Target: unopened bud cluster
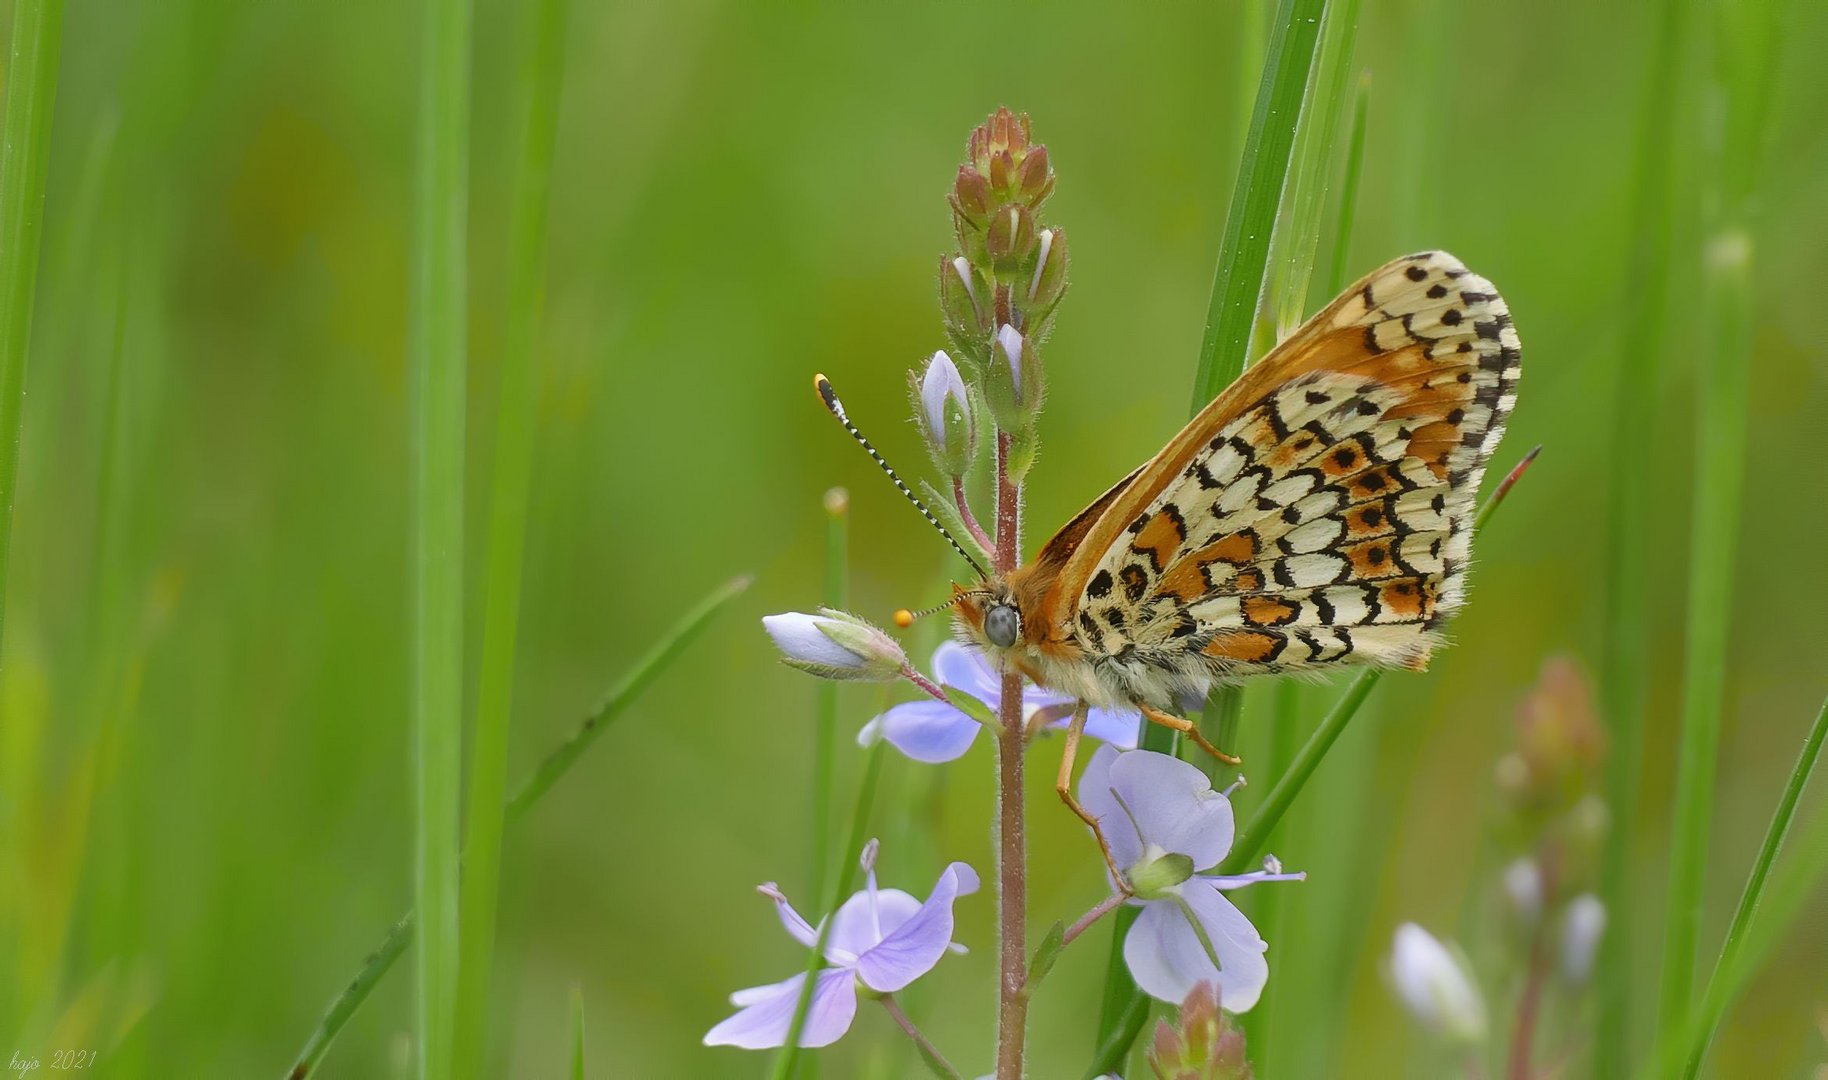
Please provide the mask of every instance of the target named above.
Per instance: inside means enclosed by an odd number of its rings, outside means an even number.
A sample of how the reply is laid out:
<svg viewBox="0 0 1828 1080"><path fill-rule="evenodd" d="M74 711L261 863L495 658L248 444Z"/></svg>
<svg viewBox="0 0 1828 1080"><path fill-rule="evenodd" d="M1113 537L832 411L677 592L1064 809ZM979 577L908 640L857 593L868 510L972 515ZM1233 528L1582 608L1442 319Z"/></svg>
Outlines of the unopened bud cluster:
<svg viewBox="0 0 1828 1080"><path fill-rule="evenodd" d="M997 425L1012 438L1010 472L1018 478L1025 472L1035 452L1035 424L1044 394L1045 374L1038 354L1066 285L1067 249L1063 230L1045 225L1039 211L1056 183L1045 146L1033 142L1028 117L1000 109L970 134L966 160L960 167L949 195L957 250L938 259L940 306L951 350L950 357L978 387ZM935 432L930 423L924 426L937 461L943 457L939 443L953 438L950 429ZM960 474L943 461L941 467L956 476Z"/></svg>

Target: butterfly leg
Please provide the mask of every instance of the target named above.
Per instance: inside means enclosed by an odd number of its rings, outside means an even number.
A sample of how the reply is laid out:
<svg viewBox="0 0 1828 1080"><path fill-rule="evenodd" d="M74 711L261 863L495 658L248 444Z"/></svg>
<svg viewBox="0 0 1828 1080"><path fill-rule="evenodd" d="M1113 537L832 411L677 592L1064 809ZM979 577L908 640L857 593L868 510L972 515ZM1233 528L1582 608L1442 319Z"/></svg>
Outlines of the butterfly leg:
<svg viewBox="0 0 1828 1080"><path fill-rule="evenodd" d="M1178 731L1196 743L1199 747L1226 764L1234 766L1242 764L1242 758L1220 750L1202 735L1191 720L1169 714L1141 702L1137 705L1143 716L1151 722Z"/></svg>
<svg viewBox="0 0 1828 1080"><path fill-rule="evenodd" d="M1077 749L1087 717L1089 706L1081 700L1075 707L1067 734L1056 786L1057 793L1069 809L1090 827L1117 887L1126 894L1130 891L1127 879L1117 864L1112 850L1097 818L1086 810L1072 794L1071 784Z"/></svg>

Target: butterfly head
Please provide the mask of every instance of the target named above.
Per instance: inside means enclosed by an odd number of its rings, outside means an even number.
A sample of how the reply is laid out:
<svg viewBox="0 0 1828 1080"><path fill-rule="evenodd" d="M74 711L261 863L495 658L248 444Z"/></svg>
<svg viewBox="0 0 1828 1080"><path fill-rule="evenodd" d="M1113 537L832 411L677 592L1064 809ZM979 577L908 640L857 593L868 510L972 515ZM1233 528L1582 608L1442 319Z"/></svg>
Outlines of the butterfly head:
<svg viewBox="0 0 1828 1080"><path fill-rule="evenodd" d="M975 645L1001 667L1006 667L1005 659L1020 661L1019 654L1027 652L1030 622L1025 616L1024 603L1004 580L989 580L970 588L953 585L954 622L961 638Z"/></svg>

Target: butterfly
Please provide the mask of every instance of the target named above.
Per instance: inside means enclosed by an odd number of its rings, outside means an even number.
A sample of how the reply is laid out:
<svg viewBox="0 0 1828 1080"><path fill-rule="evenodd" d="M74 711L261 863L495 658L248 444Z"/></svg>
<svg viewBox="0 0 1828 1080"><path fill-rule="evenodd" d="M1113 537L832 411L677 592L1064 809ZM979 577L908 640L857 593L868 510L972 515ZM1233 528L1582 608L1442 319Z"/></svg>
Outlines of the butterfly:
<svg viewBox="0 0 1828 1080"><path fill-rule="evenodd" d="M1118 482L1055 533L1030 561L1005 575L985 573L975 586L953 585L955 632L1003 670L1018 670L1039 685L1102 708L1137 707L1149 720L1175 728L1230 762L1174 710L1178 699L1263 674L1317 674L1351 664L1423 669L1442 640L1441 626L1462 605L1476 493L1515 401L1522 352L1507 306L1492 284L1443 251L1394 259L1354 284L1225 389L1155 456Z"/></svg>

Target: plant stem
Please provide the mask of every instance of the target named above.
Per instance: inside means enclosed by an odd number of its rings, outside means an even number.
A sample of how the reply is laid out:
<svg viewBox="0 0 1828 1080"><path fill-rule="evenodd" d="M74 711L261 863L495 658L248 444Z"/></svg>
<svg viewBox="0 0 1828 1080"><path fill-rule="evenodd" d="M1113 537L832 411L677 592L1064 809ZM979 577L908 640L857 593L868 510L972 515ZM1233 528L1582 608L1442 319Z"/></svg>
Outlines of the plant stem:
<svg viewBox="0 0 1828 1080"><path fill-rule="evenodd" d="M983 550L988 551L994 549L994 542L977 520L971 508L962 477L953 477L952 482L953 500L962 521L972 537Z"/></svg>
<svg viewBox="0 0 1828 1080"><path fill-rule="evenodd" d="M483 639L477 688L460 912L460 952L453 1068L459 1080L482 1075L487 1052L488 996L498 899L508 743L530 484L534 458L538 383L537 345L545 282L545 238L565 20L565 0L544 0L525 9L520 78L527 95L510 233L511 250L490 512Z"/></svg>
<svg viewBox="0 0 1828 1080"><path fill-rule="evenodd" d="M467 0L426 0L423 19L413 257L410 366L413 394L413 721L415 733L416 847L415 892L424 939L417 967L416 1045L421 1078L444 1080L453 1074L455 999L459 960L459 807L462 772L464 444L465 439L467 154L470 12Z"/></svg>
<svg viewBox="0 0 1828 1080"><path fill-rule="evenodd" d="M937 1075L955 1080L962 1080L961 1075L918 1028L902 1009L892 994L885 994L878 999L883 1007L915 1044L924 1060Z"/></svg>
<svg viewBox="0 0 1828 1080"><path fill-rule="evenodd" d="M26 367L35 298L49 142L58 73L64 5L62 0L17 0L15 11L0 144L0 630L4 627L5 600Z"/></svg>
<svg viewBox="0 0 1828 1080"><path fill-rule="evenodd" d="M1658 4L1658 25L1638 114L1630 237L1631 257L1626 282L1612 436L1605 609L1601 687L1612 750L1607 760L1606 793L1613 820L1600 873L1600 894L1608 912L1635 910L1632 863L1641 773L1645 690L1650 669L1647 588L1651 563L1645 558L1657 530L1652 489L1641 481L1644 456L1651 444L1668 301L1673 227L1672 167L1677 143L1671 131L1682 112L1677 86L1690 3ZM1626 1072L1631 1023L1632 933L1623 923L1601 941L1595 977L1599 1011L1594 1062L1595 1075L1616 1076Z"/></svg>
<svg viewBox="0 0 1828 1080"><path fill-rule="evenodd" d="M602 703L580 725L576 733L547 756L504 808L504 820L510 824L519 819L577 760L592 741L639 696L656 677L675 660L721 610L750 586L751 578L740 576L716 590L666 633L609 692ZM295 1061L287 1080L306 1080L315 1070L344 1026L411 942L415 912L409 911L391 928L381 945L365 959L363 967L335 998Z"/></svg>
<svg viewBox="0 0 1828 1080"><path fill-rule="evenodd" d="M1113 893L1074 922L1064 933L1062 940L1062 947L1071 943L1106 915L1123 904L1125 897L1118 893Z"/></svg>
<svg viewBox="0 0 1828 1080"><path fill-rule="evenodd" d="M1024 749L1021 673L1012 671L1001 676L997 754L999 1001L996 1073L998 1080L1022 1080L1025 1048L1027 999L1022 991L1026 976L1026 864L1024 794ZM996 530L993 566L1000 576L1015 569L1019 555L1020 489L1007 474L1010 435L998 431L996 447Z"/></svg>
<svg viewBox="0 0 1828 1080"><path fill-rule="evenodd" d="M1698 1073L1714 1033L1745 978L1750 975L1746 961L1754 919L1758 915L1767 879L1787 836L1801 795L1808 783L1828 732L1828 701L1824 702L1809 730L1750 871L1698 1008L1692 1013L1681 1038L1673 1042L1673 1049L1684 1058L1679 1074L1690 1079ZM1673 1052L1664 1060L1673 1068ZM1665 1067L1664 1074L1675 1070Z"/></svg>
<svg viewBox="0 0 1828 1080"><path fill-rule="evenodd" d="M1531 933L1525 985L1520 995L1510 1043L1507 1080L1531 1080L1530 1060L1540 1009L1549 971L1548 925L1547 910L1556 890L1557 860L1550 854L1542 853L1537 860L1541 875L1541 889L1543 911L1539 913Z"/></svg>

